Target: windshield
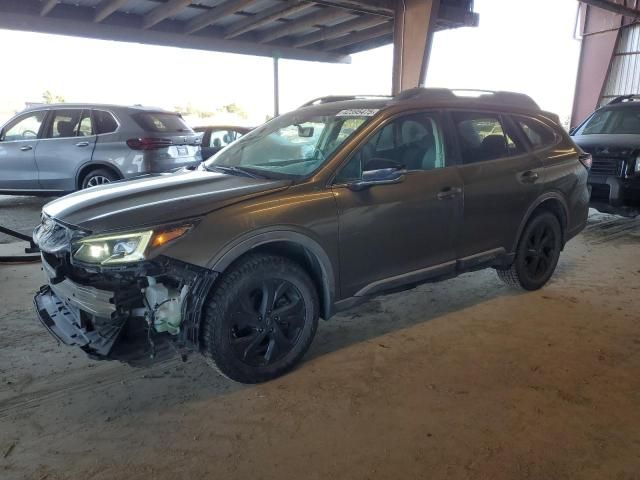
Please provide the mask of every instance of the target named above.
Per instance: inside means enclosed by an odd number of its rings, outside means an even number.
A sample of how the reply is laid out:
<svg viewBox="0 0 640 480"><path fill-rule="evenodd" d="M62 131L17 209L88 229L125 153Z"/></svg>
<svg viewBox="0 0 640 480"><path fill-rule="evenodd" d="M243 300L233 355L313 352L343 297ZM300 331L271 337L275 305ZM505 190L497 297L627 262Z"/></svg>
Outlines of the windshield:
<svg viewBox="0 0 640 480"><path fill-rule="evenodd" d="M329 113L324 110L322 114L300 111L278 117L251 132L222 150L205 162L205 168L212 170L232 168L271 178L300 178L308 176L318 170L338 148L342 144L378 111L373 109L361 110L336 110Z"/></svg>
<svg viewBox="0 0 640 480"><path fill-rule="evenodd" d="M640 134L640 108L630 107L625 108L605 109L596 111L576 133L578 135L603 134Z"/></svg>

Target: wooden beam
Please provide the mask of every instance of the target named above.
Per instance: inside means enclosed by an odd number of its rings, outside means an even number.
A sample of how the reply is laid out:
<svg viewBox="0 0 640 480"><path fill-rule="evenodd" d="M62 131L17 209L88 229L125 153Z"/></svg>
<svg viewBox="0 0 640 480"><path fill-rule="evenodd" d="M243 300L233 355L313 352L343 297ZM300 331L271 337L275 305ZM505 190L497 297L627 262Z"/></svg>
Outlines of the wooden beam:
<svg viewBox="0 0 640 480"><path fill-rule="evenodd" d="M372 39L387 35L393 31L393 22L388 21L381 25L363 30L332 40L323 43L322 46L324 50L331 51L340 49L350 45L360 43Z"/></svg>
<svg viewBox="0 0 640 480"><path fill-rule="evenodd" d="M305 1L288 1L284 4L279 4L272 7L268 8L252 17L237 22L229 27L225 32L224 38L229 39L236 37L273 21L279 19L308 8L313 5Z"/></svg>
<svg viewBox="0 0 640 480"><path fill-rule="evenodd" d="M343 17L348 16L347 12L341 9L327 8L323 8L322 10L309 14L286 23L281 26L274 27L258 37L257 41L260 43L267 43L280 38L294 34L313 26L320 25L326 22L331 22Z"/></svg>
<svg viewBox="0 0 640 480"><path fill-rule="evenodd" d="M44 17L50 13L53 9L59 2L59 0L47 0L40 10L40 17Z"/></svg>
<svg viewBox="0 0 640 480"><path fill-rule="evenodd" d="M192 0L169 0L169 1L160 5L152 10L144 16L142 24L142 29L147 29L168 18L178 13L192 3Z"/></svg>
<svg viewBox="0 0 640 480"><path fill-rule="evenodd" d="M388 34L390 35L383 36L370 40L356 44L350 45L349 46L339 50L339 52L351 55L352 54L361 52L369 50L393 43L393 34Z"/></svg>
<svg viewBox="0 0 640 480"><path fill-rule="evenodd" d="M96 8L96 12L94 16L94 22L98 23L102 21L111 15L126 4L128 0L103 0Z"/></svg>
<svg viewBox="0 0 640 480"><path fill-rule="evenodd" d="M316 4L346 9L355 13L386 16L384 17L393 18L395 11L396 2L401 0L313 0Z"/></svg>
<svg viewBox="0 0 640 480"><path fill-rule="evenodd" d="M208 26L220 19L233 14L241 10L252 3L253 3L257 0L227 0L210 10L195 17L186 24L185 29L185 33L191 34Z"/></svg>
<svg viewBox="0 0 640 480"><path fill-rule="evenodd" d="M615 13L633 18L636 18L640 16L640 11L633 8L628 7L624 5L615 3L613 1L605 0L580 0L581 2L591 6L599 8Z"/></svg>
<svg viewBox="0 0 640 480"><path fill-rule="evenodd" d="M63 11L64 15L41 17L36 14L13 11L0 2L0 29L45 33L78 37L184 48L262 56L270 58L276 56L280 58L337 63L350 63L350 57L341 53L327 52L318 50L293 48L287 45L271 45L239 40L226 40L220 37L205 35L184 35L182 28L172 23L167 23L167 30L143 30L139 28L139 23L127 17L115 16L108 24L86 21L92 16L93 8L82 8L70 6ZM58 5L61 9L66 5Z"/></svg>
<svg viewBox="0 0 640 480"><path fill-rule="evenodd" d="M293 41L293 46L298 48L307 46L321 41L325 41L342 36L348 33L383 24L389 21L387 18L376 16L363 16L329 27L327 27L318 31L298 38Z"/></svg>

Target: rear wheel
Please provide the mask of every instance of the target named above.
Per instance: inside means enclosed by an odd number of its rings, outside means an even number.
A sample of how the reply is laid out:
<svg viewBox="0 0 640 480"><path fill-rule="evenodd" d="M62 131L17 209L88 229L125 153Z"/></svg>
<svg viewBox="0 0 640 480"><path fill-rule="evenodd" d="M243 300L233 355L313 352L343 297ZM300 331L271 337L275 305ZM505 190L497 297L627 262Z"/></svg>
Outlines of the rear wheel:
<svg viewBox="0 0 640 480"><path fill-rule="evenodd" d="M248 256L222 277L208 300L202 324L202 349L205 356L222 374L233 380L243 383L256 383L266 381L284 374L296 365L309 348L317 328L319 307L318 296L314 285L306 272L296 263L279 256L264 254L254 254Z"/></svg>
<svg viewBox="0 0 640 480"><path fill-rule="evenodd" d="M111 171L106 169L96 169L90 171L83 179L81 187L83 189L110 183L119 179L118 176Z"/></svg>
<svg viewBox="0 0 640 480"><path fill-rule="evenodd" d="M520 239L513 264L508 269L497 269L498 277L508 285L517 288L527 290L537 290L546 284L552 275L556 267L562 246L562 236L560 224L556 216L549 212L543 212L533 217L526 226Z"/></svg>

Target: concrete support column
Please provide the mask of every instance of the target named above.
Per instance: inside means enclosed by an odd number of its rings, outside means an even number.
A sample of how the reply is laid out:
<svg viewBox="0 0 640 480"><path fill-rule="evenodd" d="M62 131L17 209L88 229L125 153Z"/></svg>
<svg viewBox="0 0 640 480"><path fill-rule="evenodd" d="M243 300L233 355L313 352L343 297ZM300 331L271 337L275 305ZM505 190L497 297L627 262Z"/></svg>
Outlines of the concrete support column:
<svg viewBox="0 0 640 480"><path fill-rule="evenodd" d="M397 0L397 4L394 25L394 55L392 93L396 94L401 91L423 85L425 80L432 40L439 9L440 0Z"/></svg>

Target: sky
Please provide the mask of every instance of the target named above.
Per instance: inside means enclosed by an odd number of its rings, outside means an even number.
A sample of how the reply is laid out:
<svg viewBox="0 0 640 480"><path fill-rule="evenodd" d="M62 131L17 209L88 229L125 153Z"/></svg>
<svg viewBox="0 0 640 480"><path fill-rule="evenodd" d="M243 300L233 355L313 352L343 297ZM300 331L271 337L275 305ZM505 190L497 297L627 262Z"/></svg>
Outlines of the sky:
<svg viewBox="0 0 640 480"><path fill-rule="evenodd" d="M0 44L17 46L3 49L2 64L15 66L3 71L0 98L0 123L4 123L14 112L23 109L25 102L41 101L43 91L48 90L70 102L141 104L173 109L190 104L198 109L211 111L225 104L236 103L250 115L246 123L257 124L273 113L272 60L268 58L23 32L0 30ZM518 91L529 94L545 109L557 113L563 119L570 115L580 44L573 37L577 0L476 0L474 10L480 14L480 27L441 31L435 35L426 83L429 87L466 88ZM313 98L334 94L387 94L391 91L392 47L387 46L354 55L350 65L286 60L280 60L281 111L291 110Z"/></svg>

